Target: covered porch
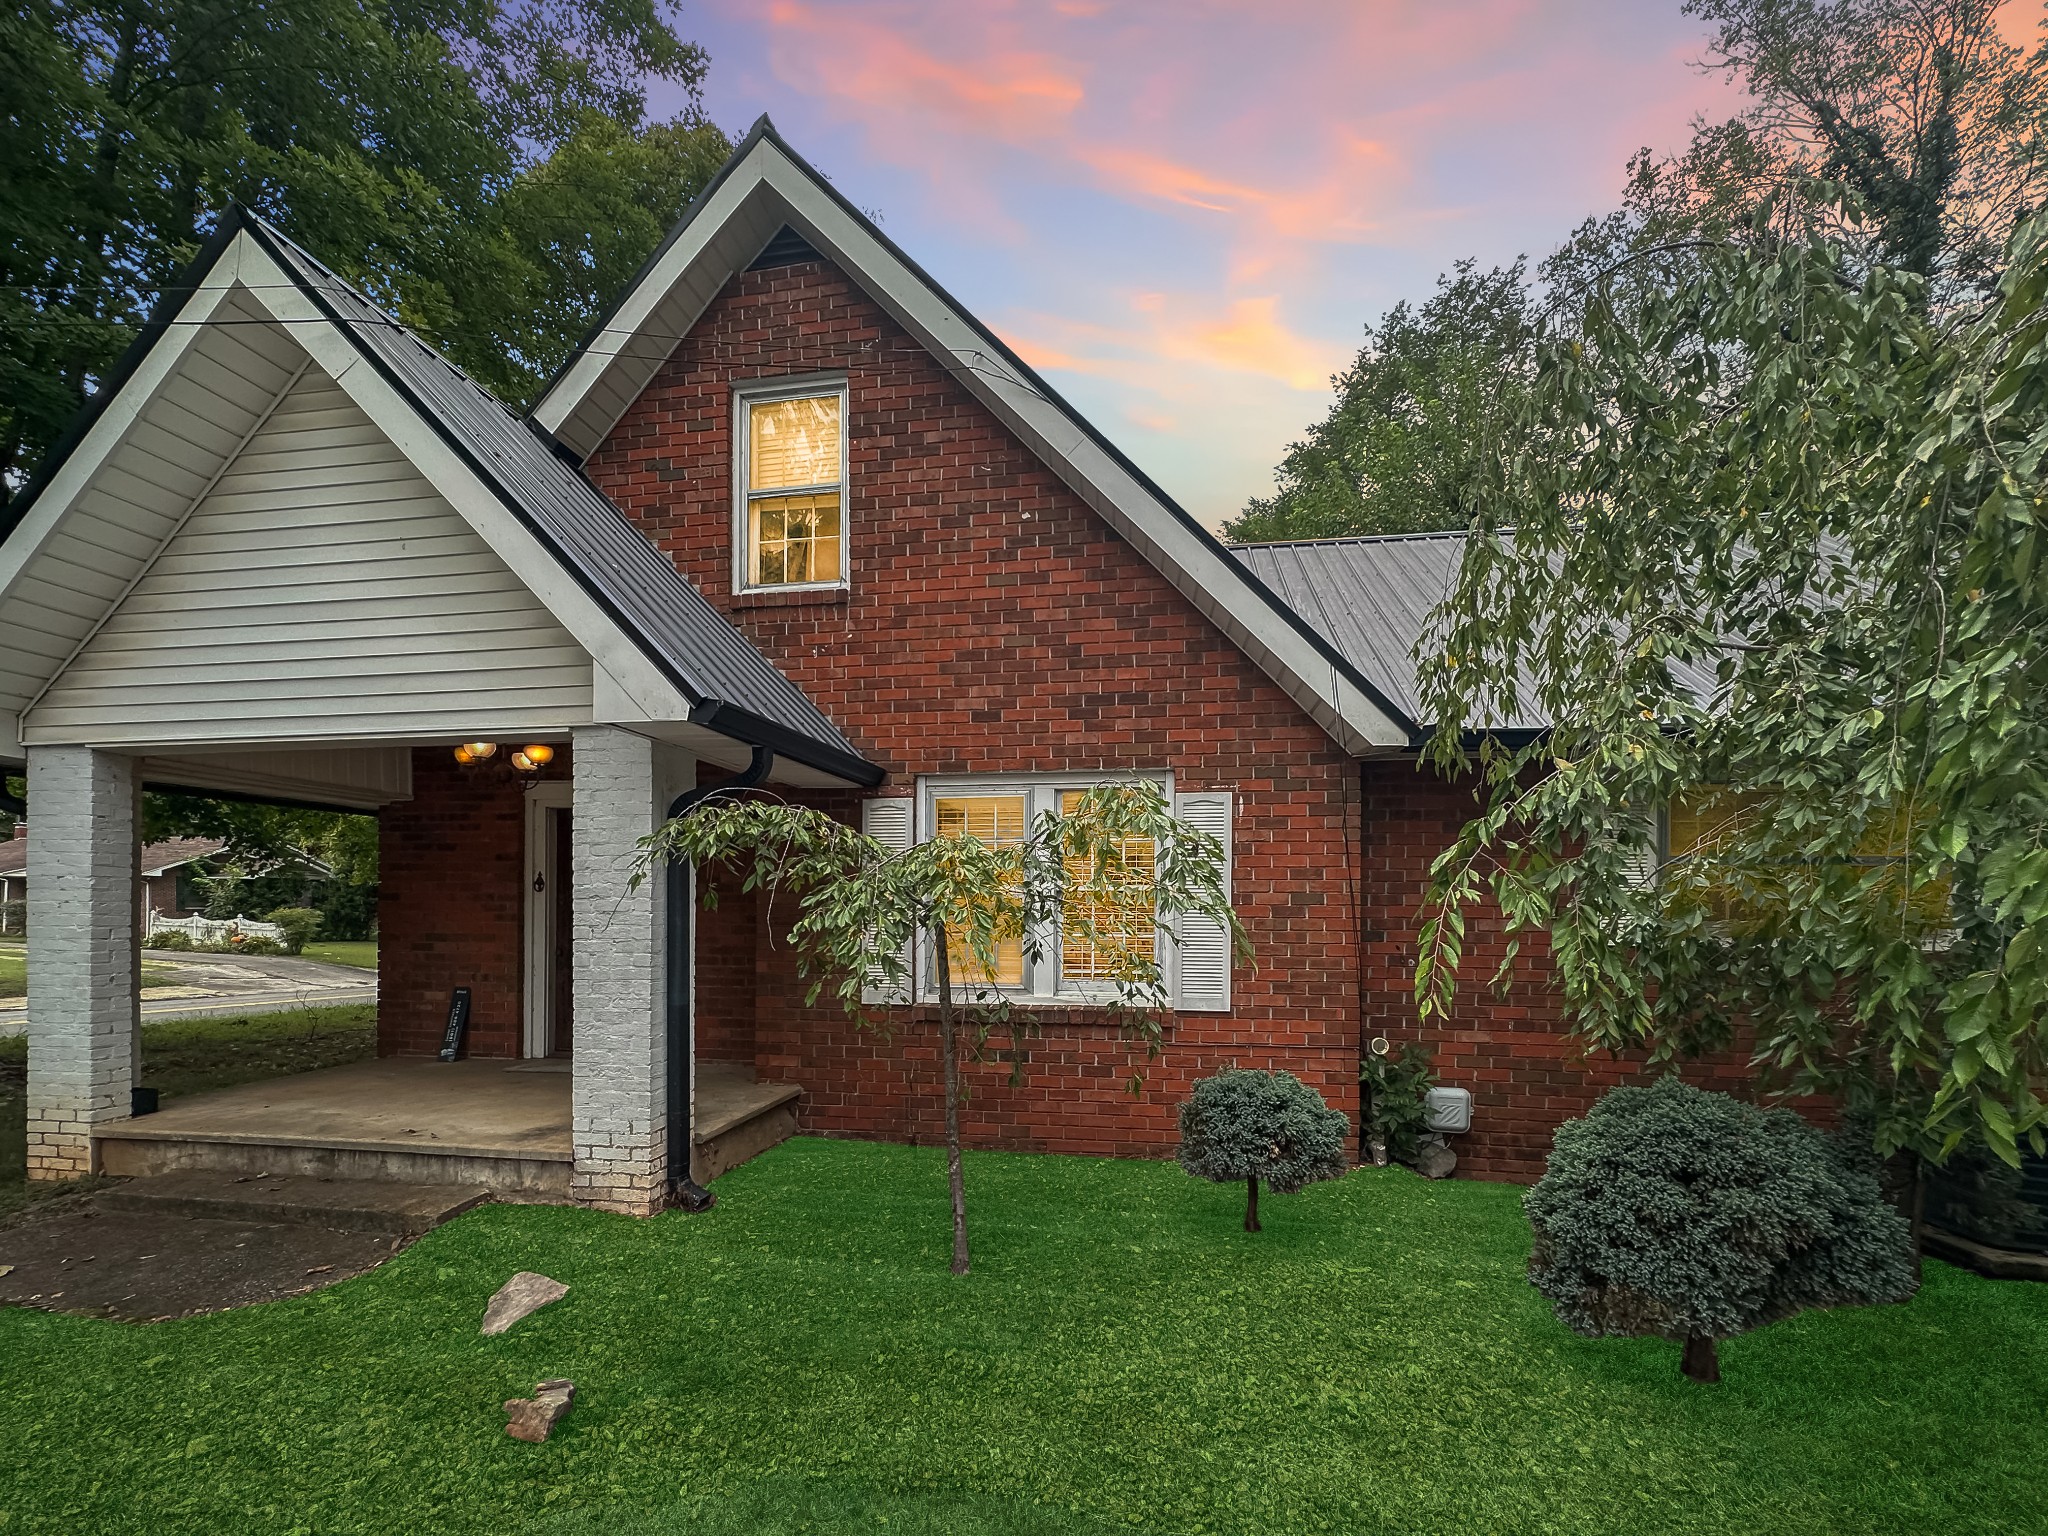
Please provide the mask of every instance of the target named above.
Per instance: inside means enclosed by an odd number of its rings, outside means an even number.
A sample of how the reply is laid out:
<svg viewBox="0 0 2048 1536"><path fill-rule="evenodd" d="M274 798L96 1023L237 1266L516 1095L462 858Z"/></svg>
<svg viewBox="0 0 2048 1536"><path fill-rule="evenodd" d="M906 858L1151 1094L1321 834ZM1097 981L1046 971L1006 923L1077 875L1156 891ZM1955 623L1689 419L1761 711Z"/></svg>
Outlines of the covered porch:
<svg viewBox="0 0 2048 1536"><path fill-rule="evenodd" d="M28 1168L31 1179L59 1180L176 1157L315 1163L401 1177L409 1158L462 1158L505 1190L648 1214L683 1192L701 1153L697 1088L690 886L635 876L640 843L701 778L747 769L776 784L816 788L874 785L882 774L682 576L673 561L534 431L300 248L238 211L179 287L178 315L147 332L55 461L19 497L0 548L0 767L27 773L30 830ZM378 814L384 858L379 1063L199 1097L140 1116L138 853L144 788L178 789ZM468 1026L454 1064L433 1059L465 994Z"/></svg>

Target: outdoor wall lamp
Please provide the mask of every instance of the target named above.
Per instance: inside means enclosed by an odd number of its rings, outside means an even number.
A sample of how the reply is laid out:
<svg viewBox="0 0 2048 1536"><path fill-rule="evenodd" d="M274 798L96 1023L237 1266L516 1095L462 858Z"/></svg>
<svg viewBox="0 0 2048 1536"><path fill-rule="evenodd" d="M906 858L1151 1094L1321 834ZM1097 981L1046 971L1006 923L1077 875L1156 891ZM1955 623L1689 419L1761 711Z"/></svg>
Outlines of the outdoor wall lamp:
<svg viewBox="0 0 2048 1536"><path fill-rule="evenodd" d="M466 765L487 760L495 756L498 750L497 744L492 742L479 741L457 745L454 754L458 763Z"/></svg>
<svg viewBox="0 0 2048 1536"><path fill-rule="evenodd" d="M511 759L513 767L523 773L534 772L550 763L555 755L554 748L544 744L531 744L513 753Z"/></svg>

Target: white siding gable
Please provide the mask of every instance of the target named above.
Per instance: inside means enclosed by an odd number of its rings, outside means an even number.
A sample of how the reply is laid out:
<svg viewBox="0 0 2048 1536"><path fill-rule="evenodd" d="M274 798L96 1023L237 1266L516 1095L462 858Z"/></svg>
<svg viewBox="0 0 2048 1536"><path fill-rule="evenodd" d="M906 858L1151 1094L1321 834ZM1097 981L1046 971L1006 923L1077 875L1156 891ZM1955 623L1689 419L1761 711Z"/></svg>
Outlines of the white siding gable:
<svg viewBox="0 0 2048 1536"><path fill-rule="evenodd" d="M110 746L444 735L584 724L593 717L590 656L344 390L318 368L309 366L23 721L23 740Z"/></svg>

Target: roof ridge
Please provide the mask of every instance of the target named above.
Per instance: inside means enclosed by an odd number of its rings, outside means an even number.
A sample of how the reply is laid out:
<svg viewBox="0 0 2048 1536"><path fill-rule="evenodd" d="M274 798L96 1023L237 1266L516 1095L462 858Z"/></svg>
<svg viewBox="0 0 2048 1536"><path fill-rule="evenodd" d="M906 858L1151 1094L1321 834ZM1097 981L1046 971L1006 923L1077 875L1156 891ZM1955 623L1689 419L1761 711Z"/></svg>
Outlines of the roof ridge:
<svg viewBox="0 0 2048 1536"><path fill-rule="evenodd" d="M1456 540L1470 538L1472 529L1420 530L1391 533L1329 536L1309 538L1233 542L1225 546L1232 550L1242 550L1310 546L1328 546L1354 544L1375 544L1407 541Z"/></svg>

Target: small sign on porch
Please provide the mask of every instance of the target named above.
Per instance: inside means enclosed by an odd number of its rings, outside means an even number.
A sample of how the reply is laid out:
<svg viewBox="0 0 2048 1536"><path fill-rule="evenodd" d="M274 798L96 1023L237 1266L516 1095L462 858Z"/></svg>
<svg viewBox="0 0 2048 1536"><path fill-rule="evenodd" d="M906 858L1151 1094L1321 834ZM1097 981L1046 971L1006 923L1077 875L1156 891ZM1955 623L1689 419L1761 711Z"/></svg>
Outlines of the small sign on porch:
<svg viewBox="0 0 2048 1536"><path fill-rule="evenodd" d="M453 989L439 1060L452 1063L460 1056L464 1044L471 1011L471 989L466 986Z"/></svg>

